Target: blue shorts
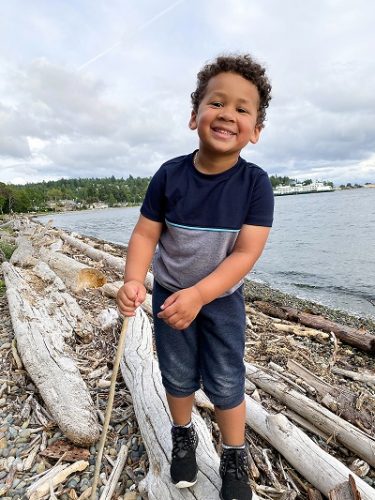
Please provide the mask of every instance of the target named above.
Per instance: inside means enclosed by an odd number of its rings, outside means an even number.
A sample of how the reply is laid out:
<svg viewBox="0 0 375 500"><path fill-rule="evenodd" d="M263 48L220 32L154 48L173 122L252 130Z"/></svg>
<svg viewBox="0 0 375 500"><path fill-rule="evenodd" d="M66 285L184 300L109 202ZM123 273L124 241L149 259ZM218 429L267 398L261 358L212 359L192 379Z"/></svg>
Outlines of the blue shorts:
<svg viewBox="0 0 375 500"><path fill-rule="evenodd" d="M244 400L245 380L244 352L246 319L242 286L230 295L215 300L203 307L196 318L186 330L177 330L172 328L156 316L167 297L173 293L160 285L155 280L153 290L154 327L157 353L164 387L169 394L176 397L187 397L202 387L212 403L220 409L228 409L236 407Z"/></svg>

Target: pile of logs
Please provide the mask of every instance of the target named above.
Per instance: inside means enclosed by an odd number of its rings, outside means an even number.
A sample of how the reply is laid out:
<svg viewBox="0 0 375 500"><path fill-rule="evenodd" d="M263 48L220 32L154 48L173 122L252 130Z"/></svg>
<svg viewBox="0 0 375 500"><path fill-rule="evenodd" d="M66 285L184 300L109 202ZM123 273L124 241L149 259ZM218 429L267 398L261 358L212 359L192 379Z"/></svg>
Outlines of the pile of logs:
<svg viewBox="0 0 375 500"><path fill-rule="evenodd" d="M277 471L270 461L270 450L257 448L251 435L250 458L254 498L270 498L289 499L300 498L319 499L322 495L335 500L358 499L375 500L375 490L362 478L371 473L375 478L374 398L375 374L350 371L331 366L331 373L361 381L367 388L360 396L340 386L332 385L290 357L285 367L271 361L266 367L247 362L247 424L251 434L270 446L279 457ZM88 446L99 440L100 428L90 395L78 369L70 345L75 335L90 337L97 319L79 305L76 296L88 288L99 288L103 294L114 298L120 285L125 260L99 249L77 237L25 220L19 227L16 250L11 259L2 266L18 352L24 366L37 387L54 420L70 441L78 446ZM171 422L157 362L154 357L151 324L148 316L151 311L149 296L143 307L129 323L121 371L132 396L134 408L149 460L149 472L138 488L151 500L186 499L217 500L220 483L218 472L219 458L212 432L218 429L214 420L207 422L207 417L213 416L213 407L201 390L197 394L193 419L199 434L198 458L199 472L197 485L188 490L179 491L168 480L171 450L170 431ZM335 348L340 349L336 338L368 353L375 351L375 336L369 332L357 331L287 308L275 308L264 302L250 305L248 322L251 327L254 316L267 314L268 321L279 318L274 325L280 335L292 334L327 343L333 333L336 340ZM350 468L319 445L318 438L352 456ZM276 414L261 404L260 394L268 394L281 408ZM85 264L67 255L72 247L85 257ZM121 470L126 455L125 451L115 467ZM147 277L147 287L152 290L153 280L150 272ZM267 477L269 486L259 484L259 477ZM293 326L295 321L299 322L297 334ZM118 479L114 472L112 482ZM35 487L29 491L30 499Z"/></svg>

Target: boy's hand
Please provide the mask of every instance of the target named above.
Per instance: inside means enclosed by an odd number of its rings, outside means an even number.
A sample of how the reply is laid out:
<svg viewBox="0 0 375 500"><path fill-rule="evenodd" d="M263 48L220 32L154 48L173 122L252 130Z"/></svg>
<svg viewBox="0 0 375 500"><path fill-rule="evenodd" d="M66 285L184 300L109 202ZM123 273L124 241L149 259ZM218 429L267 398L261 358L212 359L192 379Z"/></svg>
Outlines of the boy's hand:
<svg viewBox="0 0 375 500"><path fill-rule="evenodd" d="M169 296L161 307L162 311L156 315L165 321L170 326L175 329L181 330L187 328L195 318L204 304L200 294L196 287L191 287L186 289L176 292Z"/></svg>
<svg viewBox="0 0 375 500"><path fill-rule="evenodd" d="M140 306L144 302L146 295L146 289L144 285L140 282L133 280L124 284L118 291L116 300L120 313L124 316L135 316L135 312L136 308Z"/></svg>

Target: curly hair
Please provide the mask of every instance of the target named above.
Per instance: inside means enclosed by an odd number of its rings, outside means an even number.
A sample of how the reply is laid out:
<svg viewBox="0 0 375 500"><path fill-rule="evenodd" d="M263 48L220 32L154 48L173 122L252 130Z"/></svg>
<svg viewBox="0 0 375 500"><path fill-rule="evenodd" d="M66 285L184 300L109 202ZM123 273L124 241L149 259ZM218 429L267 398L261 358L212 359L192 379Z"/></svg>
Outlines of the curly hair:
<svg viewBox="0 0 375 500"><path fill-rule="evenodd" d="M257 120L257 125L263 128L266 117L266 109L269 105L271 98L271 84L266 74L266 70L248 54L242 55L224 55L217 57L214 61L207 64L201 69L197 75L197 88L191 95L193 109L196 113L206 91L209 80L213 77L224 72L229 72L237 74L254 84L257 88L260 97Z"/></svg>

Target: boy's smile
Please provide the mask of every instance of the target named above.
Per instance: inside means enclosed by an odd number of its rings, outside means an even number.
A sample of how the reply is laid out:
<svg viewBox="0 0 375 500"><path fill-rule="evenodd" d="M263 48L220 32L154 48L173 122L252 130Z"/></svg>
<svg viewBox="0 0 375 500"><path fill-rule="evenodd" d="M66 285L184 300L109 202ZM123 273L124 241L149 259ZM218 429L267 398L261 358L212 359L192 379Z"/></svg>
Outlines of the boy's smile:
<svg viewBox="0 0 375 500"><path fill-rule="evenodd" d="M257 115L259 104L259 94L255 85L238 74L229 72L223 72L210 79L206 90L197 112L193 111L189 124L191 129L197 129L200 141L199 150L200 167L210 168L208 163L220 165L229 168L236 163L241 150L250 142L254 144L258 141L261 129L257 122Z"/></svg>

